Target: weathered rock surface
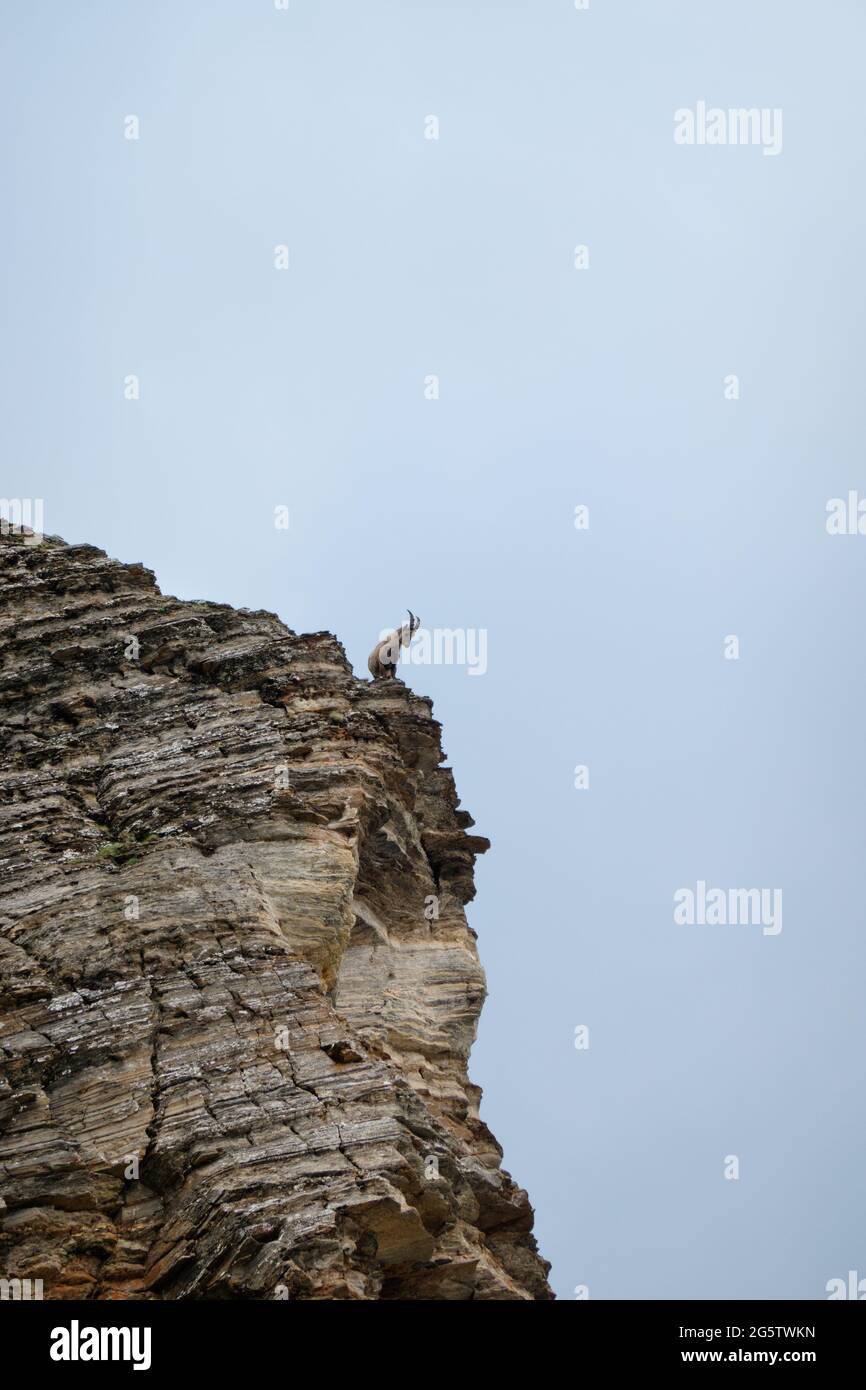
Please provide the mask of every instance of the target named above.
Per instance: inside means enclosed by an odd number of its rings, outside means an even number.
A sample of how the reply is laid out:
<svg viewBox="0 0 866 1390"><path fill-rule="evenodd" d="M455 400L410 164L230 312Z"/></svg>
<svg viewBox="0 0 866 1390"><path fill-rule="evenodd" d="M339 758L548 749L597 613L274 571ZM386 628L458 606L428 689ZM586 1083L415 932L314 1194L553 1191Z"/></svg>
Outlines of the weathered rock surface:
<svg viewBox="0 0 866 1390"><path fill-rule="evenodd" d="M479 1093L465 1071L486 984L463 908L473 894L473 857L488 847L461 810L429 703L398 682L373 684L354 678L339 642L328 633L296 636L273 615L162 596L147 569L110 560L98 549L8 534L0 538L0 1195L0 1276L43 1279L45 1298L546 1299L552 1296L534 1243L528 1197L500 1167L501 1149L478 1116Z"/></svg>

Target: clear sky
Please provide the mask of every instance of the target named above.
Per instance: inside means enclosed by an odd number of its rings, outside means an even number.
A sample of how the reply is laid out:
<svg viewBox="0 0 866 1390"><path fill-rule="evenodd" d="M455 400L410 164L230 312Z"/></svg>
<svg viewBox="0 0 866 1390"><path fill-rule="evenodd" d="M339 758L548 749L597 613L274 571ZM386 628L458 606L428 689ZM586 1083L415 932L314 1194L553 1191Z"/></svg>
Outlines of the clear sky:
<svg viewBox="0 0 866 1390"><path fill-rule="evenodd" d="M407 680L434 700L463 802L492 841L470 910L491 990L472 1060L486 1118L537 1209L537 1233L560 1297L586 1284L591 1297L823 1297L827 1280L866 1270L864 1199L864 536L827 535L826 501L865 489L863 7L859 0L593 0L583 13L569 0L289 0L91 0L78 4L7 0L2 12L2 495L44 498L46 530L152 567L166 592L276 611L295 630L334 630L362 676L371 642L409 606L431 627L487 631L488 673L473 679L459 666L410 667ZM674 112L699 104L783 111L783 148L674 143ZM674 923L673 894L702 880L712 888L782 888L784 927ZM279 504L291 510L288 531L273 526ZM589 507L589 529L574 529L577 505ZM589 789L575 789L575 765L588 767ZM576 1026L589 1027L589 1049L574 1048Z"/></svg>

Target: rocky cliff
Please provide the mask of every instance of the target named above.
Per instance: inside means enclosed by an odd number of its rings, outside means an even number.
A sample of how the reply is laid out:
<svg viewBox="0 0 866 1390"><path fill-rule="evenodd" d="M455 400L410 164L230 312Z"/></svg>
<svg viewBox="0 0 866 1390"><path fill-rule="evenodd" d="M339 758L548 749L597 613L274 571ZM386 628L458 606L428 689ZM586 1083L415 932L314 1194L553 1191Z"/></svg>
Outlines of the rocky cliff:
<svg viewBox="0 0 866 1390"><path fill-rule="evenodd" d="M94 547L6 534L0 540L0 785L0 1276L43 1280L45 1298L538 1299L552 1297L533 1237L529 1199L500 1167L501 1149L478 1116L479 1093L465 1070L486 986L463 905L472 897L474 857L488 847L459 803L429 702L397 682L358 680L331 634L295 635L273 615L163 596L147 568L116 562Z"/></svg>

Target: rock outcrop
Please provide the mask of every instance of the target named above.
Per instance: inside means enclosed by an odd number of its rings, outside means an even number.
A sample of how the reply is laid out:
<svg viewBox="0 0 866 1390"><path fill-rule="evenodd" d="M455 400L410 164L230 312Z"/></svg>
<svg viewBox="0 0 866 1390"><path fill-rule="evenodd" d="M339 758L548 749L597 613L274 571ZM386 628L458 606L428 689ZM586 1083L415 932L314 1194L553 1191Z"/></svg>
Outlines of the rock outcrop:
<svg viewBox="0 0 866 1390"><path fill-rule="evenodd" d="M163 596L145 567L118 563L94 547L9 533L0 538L0 737L3 751L0 784L0 1277L42 1279L45 1298L180 1299L548 1299L547 1266L536 1253L528 1197L500 1167L501 1149L478 1116L479 1093L465 1070L486 986L463 905L473 896L473 858L488 847L459 803L429 702L398 682L356 680L338 641L328 633L295 635L273 615Z"/></svg>

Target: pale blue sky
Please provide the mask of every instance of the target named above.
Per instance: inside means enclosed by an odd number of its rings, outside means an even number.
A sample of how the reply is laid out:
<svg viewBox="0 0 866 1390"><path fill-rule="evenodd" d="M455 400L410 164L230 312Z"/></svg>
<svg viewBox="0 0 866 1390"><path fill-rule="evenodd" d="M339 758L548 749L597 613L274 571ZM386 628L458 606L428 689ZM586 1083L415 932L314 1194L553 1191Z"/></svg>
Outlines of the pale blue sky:
<svg viewBox="0 0 866 1390"><path fill-rule="evenodd" d="M94 0L76 5L7 0L2 27L4 496L44 496L47 530L153 567L165 591L275 610L295 630L335 630L361 675L372 640L409 605L432 627L487 629L489 672L413 667L410 683L433 697L464 804L493 841L470 912L491 988L470 1069L485 1089L483 1112L537 1208L537 1233L560 1297L587 1283L592 1297L822 1297L827 1279L866 1269L864 1205L864 574L866 537L828 537L825 501L865 487L863 7L852 0L648 0L481 2L294 0L285 14L267 0ZM674 145L673 112L696 103L783 108L783 152ZM701 879L719 887L782 887L785 928L674 926L672 893ZM590 790L572 788L574 764L590 765ZM141 400L122 399L126 374L140 375ZM290 532L272 527L277 503L291 507ZM740 661L722 659L726 634L740 636ZM277 243L290 245L290 271L272 268ZM740 1181L723 1180L725 1155L740 1156ZM574 271L574 244L590 246L590 269ZM590 506L589 532L572 527L575 504ZM441 377L441 399L424 400L425 374ZM140 141L123 140L125 115L140 117ZM724 400L726 374L740 376L741 400ZM589 1052L572 1047L578 1023L590 1025ZM438 142L423 139L427 114L441 120Z"/></svg>

